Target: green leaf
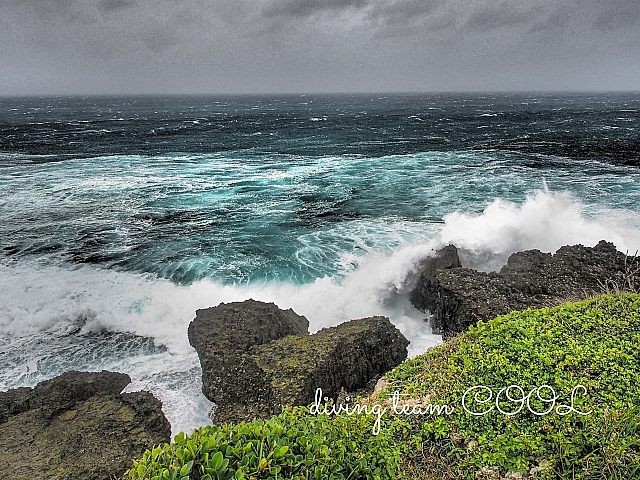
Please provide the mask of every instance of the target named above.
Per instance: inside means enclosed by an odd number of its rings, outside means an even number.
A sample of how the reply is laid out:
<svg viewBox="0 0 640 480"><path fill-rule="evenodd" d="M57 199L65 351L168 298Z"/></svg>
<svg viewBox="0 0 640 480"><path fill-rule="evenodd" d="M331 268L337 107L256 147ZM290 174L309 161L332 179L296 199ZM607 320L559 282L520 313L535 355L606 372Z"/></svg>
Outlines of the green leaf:
<svg viewBox="0 0 640 480"><path fill-rule="evenodd" d="M221 468L223 461L223 456L221 452L217 452L212 458L210 462L209 466L215 470L219 470Z"/></svg>
<svg viewBox="0 0 640 480"><path fill-rule="evenodd" d="M200 448L203 453L207 453L211 449L210 446L210 441L208 438L201 443Z"/></svg>
<svg viewBox="0 0 640 480"><path fill-rule="evenodd" d="M279 448L274 451L274 458L278 459L279 458L283 457L287 452L289 450L289 446L286 445Z"/></svg>
<svg viewBox="0 0 640 480"><path fill-rule="evenodd" d="M184 457L185 453L182 449L176 449L175 454L180 460L182 462L184 461Z"/></svg>
<svg viewBox="0 0 640 480"><path fill-rule="evenodd" d="M190 461L181 468L180 472L180 476L183 477L189 474L191 471L193 465L193 461Z"/></svg>

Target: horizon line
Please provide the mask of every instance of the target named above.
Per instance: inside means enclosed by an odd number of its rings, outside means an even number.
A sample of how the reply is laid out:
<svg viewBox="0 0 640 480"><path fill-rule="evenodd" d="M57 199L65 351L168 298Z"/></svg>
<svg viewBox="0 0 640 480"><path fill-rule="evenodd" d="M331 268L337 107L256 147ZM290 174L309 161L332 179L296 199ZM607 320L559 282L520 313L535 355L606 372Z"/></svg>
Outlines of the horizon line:
<svg viewBox="0 0 640 480"><path fill-rule="evenodd" d="M0 93L0 99L13 98L55 98L122 97L246 97L269 96L296 97L313 96L388 96L392 95L399 96L408 96L427 95L431 96L442 95L559 95L616 94L640 94L640 89L617 89L607 90L587 89L583 90L575 89L560 89L554 90L532 89L530 90L455 90L411 91L366 91L304 92L172 92L168 93L152 92L126 92L116 93L112 92L76 93L22 93L10 94Z"/></svg>

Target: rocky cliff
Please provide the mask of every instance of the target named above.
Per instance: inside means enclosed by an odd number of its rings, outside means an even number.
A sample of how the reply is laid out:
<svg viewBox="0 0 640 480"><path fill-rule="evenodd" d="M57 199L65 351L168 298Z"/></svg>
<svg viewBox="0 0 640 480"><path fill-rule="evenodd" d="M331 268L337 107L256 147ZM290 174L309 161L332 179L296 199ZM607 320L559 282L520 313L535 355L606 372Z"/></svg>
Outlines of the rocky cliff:
<svg viewBox="0 0 640 480"><path fill-rule="evenodd" d="M640 288L637 275L638 259L619 252L613 244L601 240L594 248L577 245L563 247L553 254L532 250L515 253L509 257L507 264L498 272L487 273L460 267L455 247L449 246L442 250L431 260L426 261L417 285L411 296L412 304L424 311L429 310L432 314L430 321L434 333L441 333L445 339L464 331L479 320L486 320L517 310L554 306L569 301L583 299L605 291L619 289L636 290Z"/></svg>

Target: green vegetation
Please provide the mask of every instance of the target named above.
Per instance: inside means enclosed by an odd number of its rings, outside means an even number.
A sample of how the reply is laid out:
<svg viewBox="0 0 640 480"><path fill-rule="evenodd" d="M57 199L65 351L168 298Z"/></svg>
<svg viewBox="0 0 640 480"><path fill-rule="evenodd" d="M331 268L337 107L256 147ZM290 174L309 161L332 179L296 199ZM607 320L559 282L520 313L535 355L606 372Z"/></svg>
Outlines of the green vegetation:
<svg viewBox="0 0 640 480"><path fill-rule="evenodd" d="M175 480L245 479L348 480L361 478L374 479L394 479L398 477L400 456L399 447L392 438L393 426L375 437L370 434L374 419L368 416L339 416L333 419L327 415L312 416L306 407L293 407L266 421L258 420L237 425L210 426L195 430L192 435L186 436L182 433L176 436L174 443L148 451L144 455L125 476L126 479Z"/></svg>
<svg viewBox="0 0 640 480"><path fill-rule="evenodd" d="M456 339L404 363L389 374L390 391L398 390L419 397L428 396L429 402L457 406L451 416L406 417L412 429L405 443L404 466L412 478L477 478L476 473L484 478L516 472L541 478L594 479L640 479L640 295L609 295L554 308L515 312L478 325ZM555 405L571 405L571 391L578 384L586 386L587 393L576 391L574 408L590 415L569 414L560 416L555 408L546 415L534 415L526 406L516 415L503 415L495 409L483 416L469 415L462 407L463 394L471 387L482 385L492 388L492 401L482 404L473 402L473 394L468 394L466 404L471 412L483 412L495 404L496 394L504 387L519 385L526 395L533 389L545 385L552 387L559 397ZM531 411L546 412L553 404L538 401L535 390L531 397ZM498 405L506 412L515 412L521 403L507 401L503 392ZM541 389L540 394L543 399L551 399L550 389ZM511 398L522 398L522 393L512 388ZM486 389L480 399L489 397Z"/></svg>
<svg viewBox="0 0 640 480"><path fill-rule="evenodd" d="M126 474L125 479L155 479L201 480L234 478L261 479L389 479L496 478L519 472L526 478L597 479L640 479L640 294L605 295L582 302L553 308L515 312L478 325L463 335L401 365L388 374L389 386L375 402L389 402L385 394L398 390L426 403L456 407L451 415L385 415L379 436L371 435L375 415L310 415L307 408L295 407L265 421L200 428L189 437L179 434L173 444L151 450ZM492 399L485 403L474 402L473 393L467 395L465 406L476 413L495 407L485 415L471 415L462 408L462 398L468 389L482 384L492 390ZM516 384L523 390L510 389L510 396L516 400L533 391L528 401L507 401L504 390L497 405L505 412L520 412L508 416L496 410L495 397L501 389ZM577 390L572 407L589 415L568 412L558 405L571 405L571 391L577 384L586 387L586 394ZM551 403L551 390L542 386L551 386L559 398ZM478 401L487 398L485 391L479 393Z"/></svg>

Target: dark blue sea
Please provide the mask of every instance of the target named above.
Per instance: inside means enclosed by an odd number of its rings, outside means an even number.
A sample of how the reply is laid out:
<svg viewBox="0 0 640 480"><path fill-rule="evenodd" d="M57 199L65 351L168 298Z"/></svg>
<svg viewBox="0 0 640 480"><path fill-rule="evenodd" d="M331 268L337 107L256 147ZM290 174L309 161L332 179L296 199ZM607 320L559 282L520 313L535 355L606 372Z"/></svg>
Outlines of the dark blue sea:
<svg viewBox="0 0 640 480"><path fill-rule="evenodd" d="M459 246L464 266L497 271L512 252L534 248L550 252L566 244L595 245L601 238L611 241L623 252L640 250L640 94L619 94L405 95L180 97L0 98L0 389L29 386L70 369L113 370L129 373L134 380L127 390L149 389L161 399L175 432L207 423L211 404L200 394L200 366L185 332L197 309L252 298L291 308L309 318L312 330L375 314L387 315L411 341L411 356L442 341L407 300L420 261L448 242Z"/></svg>

